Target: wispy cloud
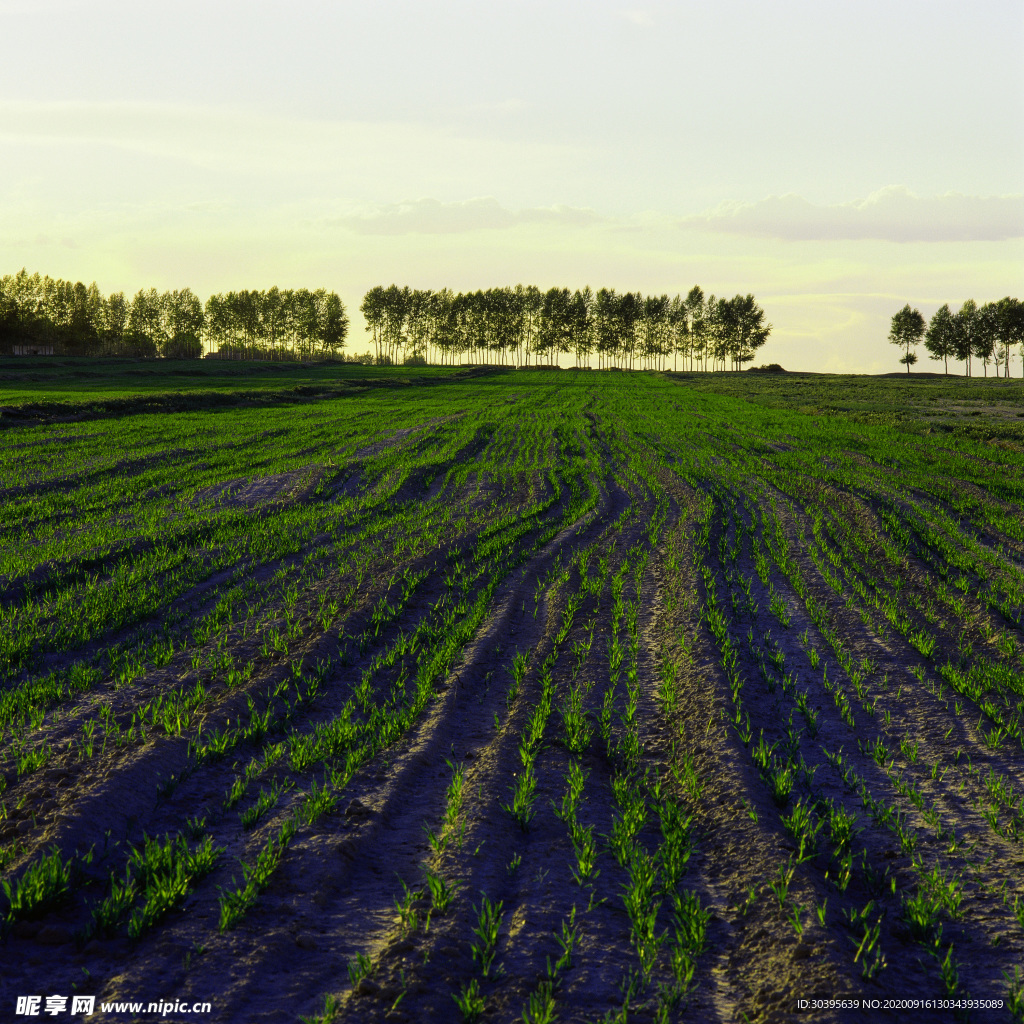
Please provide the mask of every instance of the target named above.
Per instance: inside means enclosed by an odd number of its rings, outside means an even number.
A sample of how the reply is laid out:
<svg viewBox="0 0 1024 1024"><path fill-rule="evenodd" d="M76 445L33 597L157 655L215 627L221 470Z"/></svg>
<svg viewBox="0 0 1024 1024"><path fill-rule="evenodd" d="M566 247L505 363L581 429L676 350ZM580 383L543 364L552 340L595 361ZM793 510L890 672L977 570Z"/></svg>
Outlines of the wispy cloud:
<svg viewBox="0 0 1024 1024"><path fill-rule="evenodd" d="M568 226L587 226L600 220L598 215L591 209L563 206L541 207L513 210L502 207L494 197L479 197L457 202L443 202L429 197L371 207L360 213L339 218L337 222L357 233L371 235L448 234L513 228L520 225L541 223Z"/></svg>
<svg viewBox="0 0 1024 1024"><path fill-rule="evenodd" d="M919 197L902 186L888 186L862 200L836 205L817 205L796 194L773 196L751 204L727 203L703 215L684 218L680 223L684 228L792 240L842 240L871 239L898 242L949 242L996 241L1024 237L1024 195L974 196L951 192L937 197Z"/></svg>
<svg viewBox="0 0 1024 1024"><path fill-rule="evenodd" d="M316 196L325 206L330 196L349 204L420 195L461 195L520 194L524 204L547 204L549 195L575 194L581 166L594 163L597 149L562 136L549 140L505 136L494 130L495 112L488 112L483 130L415 120L313 119L231 105L212 106L150 102L41 102L0 100L0 145L3 149L0 195L23 167L22 181L65 180L67 166L75 167L71 185L91 170L100 181L94 196L121 195L128 180L154 194L169 183L175 189L186 173L215 189L226 183L234 195ZM137 157L138 166L129 171L122 161L124 152ZM47 203L63 194L63 189L46 188ZM518 101L514 99L503 109L514 121ZM242 175L236 185L229 176Z"/></svg>

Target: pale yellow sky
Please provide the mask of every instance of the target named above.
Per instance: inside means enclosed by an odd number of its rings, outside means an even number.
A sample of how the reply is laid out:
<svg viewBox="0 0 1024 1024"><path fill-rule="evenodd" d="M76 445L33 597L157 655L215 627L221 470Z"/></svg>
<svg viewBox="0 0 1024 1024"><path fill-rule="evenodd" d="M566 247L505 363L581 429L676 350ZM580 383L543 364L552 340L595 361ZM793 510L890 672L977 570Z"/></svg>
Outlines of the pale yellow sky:
<svg viewBox="0 0 1024 1024"><path fill-rule="evenodd" d="M599 3L168 4L160 8L116 2L0 2L0 272L28 269L98 283L103 291L191 286L199 295L239 287L327 286L339 292L353 317L352 348L366 348L358 306L365 289L380 282L463 290L520 282L684 293L695 283L716 294L755 293L776 329L762 356L796 369L875 372L899 368L886 336L890 314L909 301L929 316L939 304L1024 293L1024 7L1013 1L972 5L932 2L654 4L635 8Z"/></svg>

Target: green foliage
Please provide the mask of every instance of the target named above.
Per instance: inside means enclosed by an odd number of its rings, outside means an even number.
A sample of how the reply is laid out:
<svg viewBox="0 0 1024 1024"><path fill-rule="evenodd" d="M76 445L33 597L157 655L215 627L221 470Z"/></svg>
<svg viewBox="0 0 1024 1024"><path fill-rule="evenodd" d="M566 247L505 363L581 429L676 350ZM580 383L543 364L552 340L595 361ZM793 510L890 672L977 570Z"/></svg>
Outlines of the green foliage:
<svg viewBox="0 0 1024 1024"><path fill-rule="evenodd" d="M439 874L428 870L424 873L433 909L438 915L443 915L451 904L459 888L457 883L449 883Z"/></svg>
<svg viewBox="0 0 1024 1024"><path fill-rule="evenodd" d="M479 908L475 908L478 920L473 932L478 941L470 945L474 961L478 964L481 974L486 978L490 973L496 952L496 948L503 912L503 902L493 903L487 899L486 895L482 894Z"/></svg>
<svg viewBox="0 0 1024 1024"><path fill-rule="evenodd" d="M906 365L909 373L910 366L916 361L916 353L912 350L923 338L926 328L925 320L919 311L911 308L908 304L893 316L888 340L893 344L906 350L900 361Z"/></svg>
<svg viewBox="0 0 1024 1024"><path fill-rule="evenodd" d="M570 1015L559 994L603 903L625 914L612 942L627 979L613 1015L678 1020L694 987L706 984L704 950L719 937L702 898L717 857L763 862L766 837L782 838L792 861L771 864L760 884L728 895L741 911L811 942L820 927L848 927L848 966L877 979L892 937L918 937L931 975L951 990L963 974L948 945L986 932L967 908L976 887L1013 905L1012 866L1024 823L1014 758L1024 734L1021 710L1023 578L1014 553L1024 541L1024 426L1015 415L1016 383L797 378L788 374L667 376L533 372L413 375L411 371L250 368L259 381L199 361L174 402L196 401L188 415L172 414L165 369L154 370L149 402L136 374L73 397L63 364L51 372L75 411L56 423L59 388L30 410L28 393L2 402L39 418L31 427L4 413L0 628L3 873L7 925L76 899L96 935L157 933L212 863L214 839L241 852L240 878L220 889L220 928L235 928L273 881L293 836L319 847L326 831L381 837L382 794L419 769L419 737L442 737L453 761L422 767L431 859L423 882L395 893L395 925L425 958L457 922L478 985L451 984L473 1013L499 973L498 931L512 915L509 893L534 893L555 911L521 998L528 1016ZM38 849L53 821L77 815L80 792L121 765L137 765L147 803L132 831L175 819L181 834L132 846L118 833L107 837L102 870L79 890L74 871ZM497 862L503 902L482 898L469 922L453 910L457 884ZM709 819L729 836L698 854ZM993 970L1013 966L1002 942L991 946ZM972 822L984 824L986 852L979 858ZM449 730L451 709L474 726ZM416 1013L414 988L401 1006Z"/></svg>
<svg viewBox="0 0 1024 1024"><path fill-rule="evenodd" d="M309 790L300 812L302 819L308 824L312 824L321 817L334 811L337 807L338 795L330 788L325 780L319 787L315 780Z"/></svg>
<svg viewBox="0 0 1024 1024"><path fill-rule="evenodd" d="M129 302L121 292L104 297L96 287L22 272L0 279L0 300L9 293L11 322L2 325L20 341L33 342L47 351L80 355L150 357L159 355L168 360L201 359L205 341L210 351L261 359L331 354L344 346L349 323L344 306L336 293L298 289L231 292L210 296L205 305L187 288L159 293L154 288L140 289ZM244 335L244 346L236 340Z"/></svg>
<svg viewBox="0 0 1024 1024"><path fill-rule="evenodd" d="M251 863L242 862L242 882L236 884L233 890L223 892L219 900L220 908L219 930L223 932L232 929L255 904L260 894L267 886L296 830L294 819L288 819L278 833L270 838Z"/></svg>
<svg viewBox="0 0 1024 1024"><path fill-rule="evenodd" d="M49 853L36 860L13 882L4 880L2 886L8 905L4 920L7 925L19 920L38 916L67 901L70 897L76 873L80 866L74 857L64 860L55 845ZM85 864L91 859L91 854L85 858Z"/></svg>
<svg viewBox="0 0 1024 1024"><path fill-rule="evenodd" d="M523 1024L551 1024L556 1018L556 1003L554 995L554 985L549 979L540 982L536 990L530 993L527 1003L522 1014Z"/></svg>
<svg viewBox="0 0 1024 1024"><path fill-rule="evenodd" d="M463 1020L468 1024L479 1019L486 1009L486 1001L480 990L478 980L474 978L461 986L458 993L453 993L452 997L460 1011Z"/></svg>
<svg viewBox="0 0 1024 1024"><path fill-rule="evenodd" d="M373 973L374 967L370 958L364 954L357 953L355 958L348 963L348 974L350 983L354 989L362 979L370 977Z"/></svg>
<svg viewBox="0 0 1024 1024"><path fill-rule="evenodd" d="M213 847L212 837L208 836L195 848L190 848L185 836L167 837L162 845L155 839L145 838L141 847L136 847L130 855L128 869L137 877L142 903L134 911L128 921L129 938L137 939L172 909L179 905L196 882L211 871L223 850Z"/></svg>

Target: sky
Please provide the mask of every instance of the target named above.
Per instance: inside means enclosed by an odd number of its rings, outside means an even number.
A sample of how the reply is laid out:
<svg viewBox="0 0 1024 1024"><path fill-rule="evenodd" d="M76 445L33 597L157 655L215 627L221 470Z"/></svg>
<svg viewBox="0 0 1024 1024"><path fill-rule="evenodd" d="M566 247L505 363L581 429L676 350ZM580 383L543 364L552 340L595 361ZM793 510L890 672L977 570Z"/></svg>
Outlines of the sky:
<svg viewBox="0 0 1024 1024"><path fill-rule="evenodd" d="M1024 294L1024 4L1019 0L829 0L726 0L643 4L434 0L126 3L119 0L0 0L0 274L21 269L98 284L103 292L190 287L200 296L236 288L325 287L339 292L352 318L351 351L369 348L358 305L375 283L464 290L522 283L685 294L695 284L716 295L755 294L774 330L759 358L799 370L873 373L899 370L899 351L886 342L890 316L908 302L929 318L938 306Z"/></svg>

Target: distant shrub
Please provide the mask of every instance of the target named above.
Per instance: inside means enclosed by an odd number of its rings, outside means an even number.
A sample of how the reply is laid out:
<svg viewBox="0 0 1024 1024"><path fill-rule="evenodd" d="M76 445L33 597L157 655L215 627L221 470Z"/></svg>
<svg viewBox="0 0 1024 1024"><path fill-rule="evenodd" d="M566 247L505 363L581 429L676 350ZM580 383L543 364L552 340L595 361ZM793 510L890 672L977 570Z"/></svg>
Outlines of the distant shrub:
<svg viewBox="0 0 1024 1024"><path fill-rule="evenodd" d="M181 333L164 342L162 355L166 358L173 359L200 359L203 355L202 341L194 334L188 333Z"/></svg>
<svg viewBox="0 0 1024 1024"><path fill-rule="evenodd" d="M121 338L108 342L105 348L105 354L135 358L155 358L157 354L157 345L151 338L141 334L126 334Z"/></svg>
<svg viewBox="0 0 1024 1024"><path fill-rule="evenodd" d="M753 366L748 368L748 372L775 373L784 373L788 372L779 364L774 363L758 366Z"/></svg>

